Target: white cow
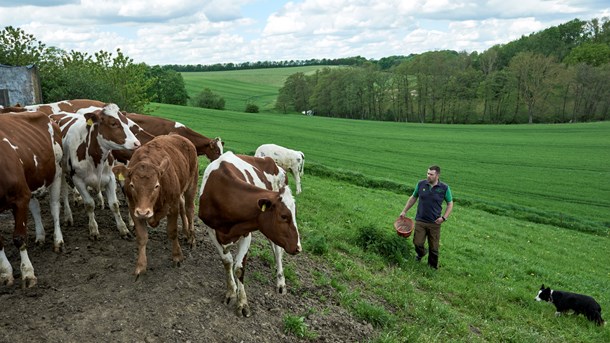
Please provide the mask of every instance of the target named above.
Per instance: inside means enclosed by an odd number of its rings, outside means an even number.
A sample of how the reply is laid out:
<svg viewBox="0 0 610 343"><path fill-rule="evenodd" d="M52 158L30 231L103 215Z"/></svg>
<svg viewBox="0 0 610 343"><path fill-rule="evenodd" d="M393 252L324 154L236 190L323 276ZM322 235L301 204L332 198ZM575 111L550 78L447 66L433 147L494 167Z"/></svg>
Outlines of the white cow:
<svg viewBox="0 0 610 343"><path fill-rule="evenodd" d="M278 165L286 170L290 170L295 178L296 186L296 192L297 194L301 193L301 183L300 178L303 174L304 163L305 158L303 152L293 150L274 144L263 144L256 149L255 156L258 157L271 157Z"/></svg>

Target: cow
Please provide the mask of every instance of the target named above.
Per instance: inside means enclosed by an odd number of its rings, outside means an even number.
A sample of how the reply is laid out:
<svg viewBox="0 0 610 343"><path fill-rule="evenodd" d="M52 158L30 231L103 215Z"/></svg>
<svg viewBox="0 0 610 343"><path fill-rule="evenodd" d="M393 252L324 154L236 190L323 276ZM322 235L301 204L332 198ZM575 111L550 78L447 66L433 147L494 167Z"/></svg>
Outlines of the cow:
<svg viewBox="0 0 610 343"><path fill-rule="evenodd" d="M260 158L247 155L242 155L238 154L236 156L260 170L263 174L268 182L258 183L254 182L258 186L267 190L270 185L272 190L278 191L283 187L288 187L288 179L285 170L277 165L273 159L269 157ZM287 292L286 284L283 269L283 248L273 243L273 241L269 240L274 256L276 264L276 291L280 294L286 294Z"/></svg>
<svg viewBox="0 0 610 343"><path fill-rule="evenodd" d="M296 220L296 206L290 188L284 186L278 191L272 190L272 185L261 170L230 152L226 152L207 166L204 173L200 190L198 217L203 221L204 227L221 257L226 273L227 291L225 295L225 304L235 300L237 314L246 317L251 315L243 282L248 250L252 239L251 232L259 230L271 241L293 256L302 250ZM234 259L229 249L233 245L237 245L237 251Z"/></svg>
<svg viewBox="0 0 610 343"><path fill-rule="evenodd" d="M147 132L155 136L159 135L168 134L174 132L190 140L195 146L199 156L204 155L211 161L217 159L223 152L223 148L224 142L218 137L211 139L202 135L195 131L178 122L171 121L171 120L153 116L133 113L125 113L126 117L134 122Z"/></svg>
<svg viewBox="0 0 610 343"><path fill-rule="evenodd" d="M91 188L96 195L105 190L109 206L114 216L120 235L127 238L130 234L120 214L118 201L116 193L116 180L108 160L111 150L127 149L132 150L138 148L141 144L129 128L127 119L119 110L118 105L110 103L99 109L82 108L75 113L62 112L52 115L59 123L62 131L63 153L64 151L63 164L64 172L78 190L83 199L89 220L89 234L92 239L99 239L99 232L94 213L95 203L87 188ZM68 185L65 181L62 187L64 209L64 216L69 223L73 223L72 214L68 198Z"/></svg>
<svg viewBox="0 0 610 343"><path fill-rule="evenodd" d="M0 114L0 166L0 212L11 208L15 222L13 237L13 242L20 251L21 262L20 266L22 282L22 287L33 287L37 281L32 264L27 254L27 208L30 207L36 224L36 241L44 241L44 230L42 226L38 201L35 197L48 190L50 199L51 211L55 228L54 235L54 246L57 251L64 244L59 223L59 202L62 173L60 165L62 157L61 134L58 126L43 113L37 112L23 114ZM12 285L14 281L13 270L5 254L3 241L0 235L0 284Z"/></svg>
<svg viewBox="0 0 610 343"><path fill-rule="evenodd" d="M303 171L305 159L304 155L301 151L297 151L274 144L263 144L256 149L255 156L258 157L262 157L269 156L281 167L287 171L290 170L295 178L296 190L297 195L301 193L301 182L300 178L303 174Z"/></svg>
<svg viewBox="0 0 610 343"><path fill-rule="evenodd" d="M195 245L193 218L194 214L194 201L197 193L198 171L198 160L195 146L187 139L177 134L158 136L135 151L128 166L120 165L113 167L113 172L118 179L124 179L124 192L128 202L130 214L134 222L138 248L138 255L135 272L136 280L147 268L146 246L148 239L147 224L157 227L162 218L167 217L167 234L172 243L172 258L174 265L178 265L185 259L179 244L177 226L178 216L182 216L183 230L191 247Z"/></svg>

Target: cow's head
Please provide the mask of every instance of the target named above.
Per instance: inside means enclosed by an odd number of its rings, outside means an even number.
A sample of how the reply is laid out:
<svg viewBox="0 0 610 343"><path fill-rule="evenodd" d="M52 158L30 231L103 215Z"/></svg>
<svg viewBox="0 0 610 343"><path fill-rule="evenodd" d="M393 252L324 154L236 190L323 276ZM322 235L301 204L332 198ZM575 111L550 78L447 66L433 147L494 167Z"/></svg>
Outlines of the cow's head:
<svg viewBox="0 0 610 343"><path fill-rule="evenodd" d="M131 150L139 147L141 143L130 129L128 120L123 113L119 112L119 107L115 104L107 104L100 110L90 112L85 109L79 111L85 111L84 115L89 125L97 124L99 128L99 134L101 138L99 141L100 145L109 150L118 150L127 149Z"/></svg>
<svg viewBox="0 0 610 343"><path fill-rule="evenodd" d="M126 195L130 202L130 208L133 212L134 217L140 219L150 219L154 214L154 208L161 191L161 179L169 165L169 159L166 158L158 165L147 162L137 162L134 166L116 165L112 169L118 181L124 181L124 190Z"/></svg>
<svg viewBox="0 0 610 343"><path fill-rule="evenodd" d="M277 194L271 197L258 199L257 204L261 212L258 218L259 230L274 243L284 248L286 252L293 255L299 253L301 250L300 236L298 230L296 220L296 207L295 202L289 187L283 187Z"/></svg>
<svg viewBox="0 0 610 343"><path fill-rule="evenodd" d="M197 152L199 156L202 152L207 156L210 161L213 161L219 158L223 153L224 147L224 143L221 139L220 137L217 137L213 139L209 141L209 142L205 147L205 151L201 152L199 151Z"/></svg>
<svg viewBox="0 0 610 343"><path fill-rule="evenodd" d="M297 151L298 156L297 160L298 164L298 171L300 176L303 176L304 165L305 159L304 155L301 151Z"/></svg>

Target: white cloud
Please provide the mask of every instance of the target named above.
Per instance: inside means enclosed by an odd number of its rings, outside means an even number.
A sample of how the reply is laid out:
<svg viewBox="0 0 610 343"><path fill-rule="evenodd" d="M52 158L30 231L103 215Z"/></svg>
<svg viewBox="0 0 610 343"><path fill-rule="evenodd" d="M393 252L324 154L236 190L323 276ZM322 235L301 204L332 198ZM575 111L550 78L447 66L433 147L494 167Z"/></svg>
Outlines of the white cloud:
<svg viewBox="0 0 610 343"><path fill-rule="evenodd" d="M482 51L496 44L502 44L539 30L578 18L585 20L610 14L610 6L607 1L591 0L531 0L517 4L504 0L475 1L471 0L385 0L309 0L280 2L272 0L63 0L25 0L20 2L0 0L0 24L20 27L49 46L92 53L101 50L113 52L118 48L136 61L151 64L205 64L250 61L348 57L358 55L376 59L392 55L404 55L440 49Z"/></svg>

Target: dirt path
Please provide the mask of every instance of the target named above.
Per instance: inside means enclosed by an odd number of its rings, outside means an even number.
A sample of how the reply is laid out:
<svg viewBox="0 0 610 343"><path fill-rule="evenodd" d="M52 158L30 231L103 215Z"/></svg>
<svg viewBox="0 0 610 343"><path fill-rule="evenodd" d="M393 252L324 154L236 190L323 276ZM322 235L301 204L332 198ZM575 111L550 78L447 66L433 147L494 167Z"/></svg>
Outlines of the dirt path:
<svg viewBox="0 0 610 343"><path fill-rule="evenodd" d="M12 287L0 286L0 310L1 342L271 342L363 342L374 335L371 325L355 319L337 304L334 289L328 286L316 286L315 275L330 274L305 253L295 256L285 255L285 264L290 264L298 277L298 282L287 281L288 295L276 294L273 268L261 258L254 257L249 260L246 275L246 290L253 315L249 319L236 316L233 304L223 304L225 290L224 271L218 255L201 229L197 225L197 247L192 250L182 244L186 259L178 269L171 266L170 242L166 238L164 221L157 229L151 229L148 247L148 271L136 281L132 273L135 267L136 244L134 239L124 240L120 238L110 210L95 209L101 236L101 241L89 241L86 216L82 207L73 207L75 226L62 228L66 244L64 253L58 254L52 252L52 227L47 201L42 201L43 222L47 230L47 243L43 246L35 246L33 220L29 219L29 252L38 280L36 287L21 290L19 255L11 240L13 221L11 212L0 213L0 230L5 242L5 251L15 270L15 283ZM285 333L283 320L286 315L304 316L308 329L318 336L314 339L301 339ZM253 241L264 249L270 249L262 234L257 234ZM127 218L125 207L122 215Z"/></svg>

